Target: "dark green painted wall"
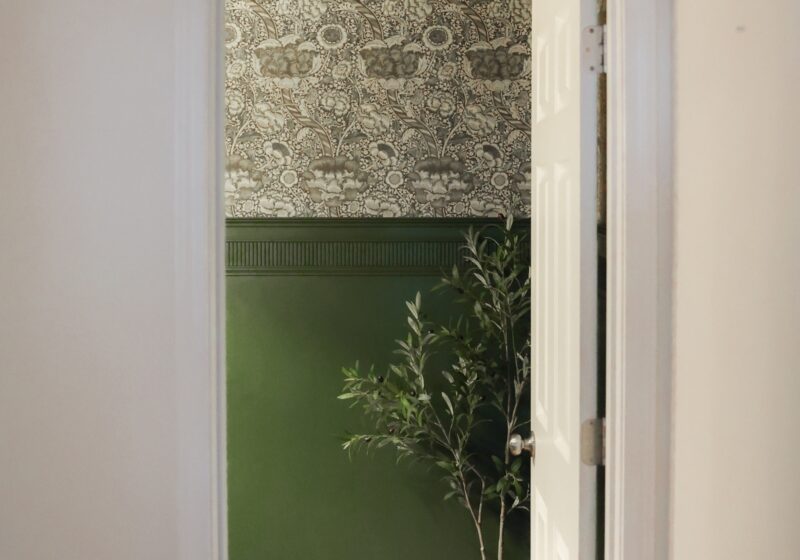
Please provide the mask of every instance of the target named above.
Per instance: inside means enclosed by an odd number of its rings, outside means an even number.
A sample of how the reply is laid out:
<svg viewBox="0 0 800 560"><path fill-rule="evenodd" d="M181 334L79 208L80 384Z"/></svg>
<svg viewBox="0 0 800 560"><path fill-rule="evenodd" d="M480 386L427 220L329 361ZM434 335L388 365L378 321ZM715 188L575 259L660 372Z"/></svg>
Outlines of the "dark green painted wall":
<svg viewBox="0 0 800 560"><path fill-rule="evenodd" d="M427 560L478 558L474 531L465 511L454 502L442 502L443 488L437 472L395 463L394 455L388 450L373 457L356 456L349 460L339 443L346 431L364 428L361 416L336 398L342 386L341 366L357 361L384 366L391 358L395 339L405 334L405 302L419 290L424 294L436 283L441 265L453 259L465 222L400 221L390 224L366 221L308 222L230 222L227 284L228 358L228 475L230 560L300 559ZM430 315L448 316L453 309L444 298L428 294L425 300ZM528 558L527 547L518 545L507 558ZM342 243L360 248L354 255L342 249Z"/></svg>

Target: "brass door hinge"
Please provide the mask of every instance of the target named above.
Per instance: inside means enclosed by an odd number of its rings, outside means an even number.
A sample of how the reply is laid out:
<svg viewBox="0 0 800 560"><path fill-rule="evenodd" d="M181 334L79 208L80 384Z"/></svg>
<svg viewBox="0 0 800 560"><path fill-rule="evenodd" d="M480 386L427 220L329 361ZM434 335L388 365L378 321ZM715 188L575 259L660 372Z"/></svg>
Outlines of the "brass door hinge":
<svg viewBox="0 0 800 560"><path fill-rule="evenodd" d="M583 422L581 426L581 459L584 464L591 466L605 465L605 418L592 418Z"/></svg>

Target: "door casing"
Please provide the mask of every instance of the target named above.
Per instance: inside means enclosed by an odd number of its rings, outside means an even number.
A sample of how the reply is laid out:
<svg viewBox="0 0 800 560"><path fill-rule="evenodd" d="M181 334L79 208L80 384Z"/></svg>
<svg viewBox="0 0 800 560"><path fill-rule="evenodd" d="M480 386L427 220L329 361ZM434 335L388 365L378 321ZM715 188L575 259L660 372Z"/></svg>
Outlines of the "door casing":
<svg viewBox="0 0 800 560"><path fill-rule="evenodd" d="M225 412L225 342L224 243L225 221L223 199L224 139L224 0L175 0L174 33L174 193L175 261L175 365L178 377L180 439L183 444L180 451L182 476L177 482L181 506L177 528L182 560L225 560L227 556L227 525ZM209 492L197 497L196 488L205 483Z"/></svg>
<svg viewBox="0 0 800 560"><path fill-rule="evenodd" d="M672 353L672 63L672 0L608 0L606 63L608 91L607 320L607 384L605 558L611 560L648 558L664 560L670 557L670 445Z"/></svg>
<svg viewBox="0 0 800 560"><path fill-rule="evenodd" d="M605 555L607 559L669 558L669 536L671 367L672 155L671 0L609 0L607 40L608 102L608 276L607 444ZM180 538L190 550L192 541L211 538L209 560L226 560L225 432L224 307L224 216L222 200L223 75L222 25L224 20L223 1L176 0L174 8L187 17L175 19L175 183L174 218L180 261L175 263L178 317L192 317L176 324L176 366L181 373L181 417L186 420L181 436L187 441L183 456L188 471L206 477L213 497L206 511L191 507L188 480L178 490L187 497L179 526ZM206 420L202 430L190 424L199 417ZM211 518L211 535L203 534Z"/></svg>

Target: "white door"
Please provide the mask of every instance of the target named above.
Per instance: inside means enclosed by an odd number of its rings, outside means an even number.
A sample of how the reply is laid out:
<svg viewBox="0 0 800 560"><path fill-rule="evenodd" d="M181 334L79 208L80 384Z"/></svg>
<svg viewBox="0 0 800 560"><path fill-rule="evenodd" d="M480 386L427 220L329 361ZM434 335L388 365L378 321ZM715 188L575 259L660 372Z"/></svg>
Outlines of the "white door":
<svg viewBox="0 0 800 560"><path fill-rule="evenodd" d="M534 279L533 328L534 368L532 426L537 442L532 495L532 555L535 560L586 560L594 558L596 526L596 468L581 464L580 449L581 422L596 414L596 299L596 118L597 74L581 66L581 31L596 22L597 2L582 0L535 0L532 41L534 70L533 129L533 269Z"/></svg>

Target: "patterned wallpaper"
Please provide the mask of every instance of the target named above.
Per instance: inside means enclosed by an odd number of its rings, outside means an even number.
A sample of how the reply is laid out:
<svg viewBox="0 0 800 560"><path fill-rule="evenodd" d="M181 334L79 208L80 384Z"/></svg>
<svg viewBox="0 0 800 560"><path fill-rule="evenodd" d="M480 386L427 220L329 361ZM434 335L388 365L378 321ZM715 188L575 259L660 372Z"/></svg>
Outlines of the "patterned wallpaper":
<svg viewBox="0 0 800 560"><path fill-rule="evenodd" d="M234 217L348 216L490 216L511 211L518 215L529 215L531 184L530 153L530 0L226 0L226 147L228 155L225 188L227 214Z"/></svg>

